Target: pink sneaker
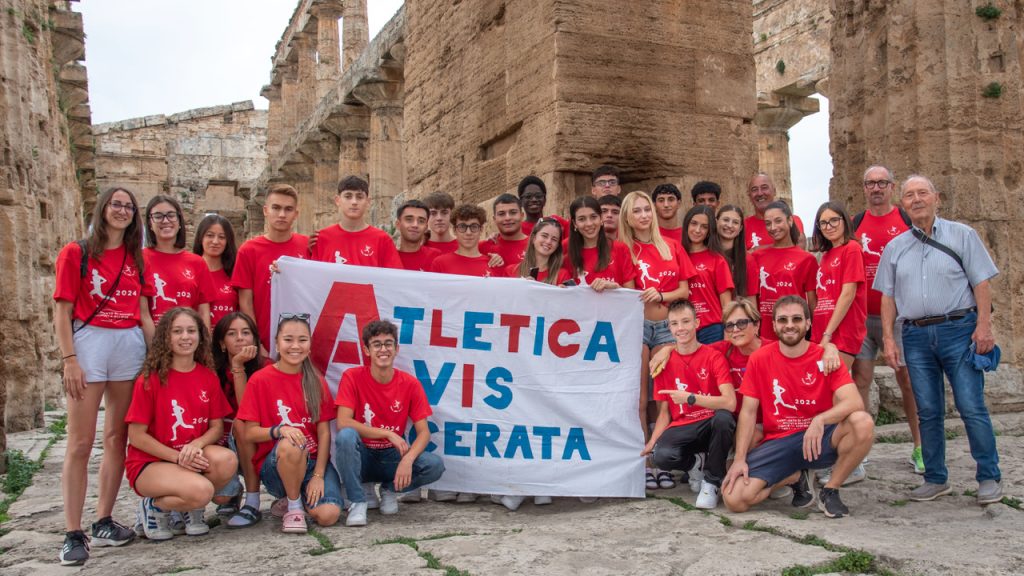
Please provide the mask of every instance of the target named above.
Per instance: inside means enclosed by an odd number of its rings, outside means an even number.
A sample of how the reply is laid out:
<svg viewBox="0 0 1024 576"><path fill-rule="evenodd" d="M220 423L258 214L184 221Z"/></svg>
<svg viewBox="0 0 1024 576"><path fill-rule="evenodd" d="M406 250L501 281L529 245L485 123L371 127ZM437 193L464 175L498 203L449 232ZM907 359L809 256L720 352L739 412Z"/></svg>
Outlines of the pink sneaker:
<svg viewBox="0 0 1024 576"><path fill-rule="evenodd" d="M279 518L283 518L288 511L286 498L279 498L273 502L270 511L273 516Z"/></svg>
<svg viewBox="0 0 1024 576"><path fill-rule="evenodd" d="M298 511L289 511L285 513L282 519L282 531L285 533L294 533L305 534L308 530L304 512L296 510Z"/></svg>

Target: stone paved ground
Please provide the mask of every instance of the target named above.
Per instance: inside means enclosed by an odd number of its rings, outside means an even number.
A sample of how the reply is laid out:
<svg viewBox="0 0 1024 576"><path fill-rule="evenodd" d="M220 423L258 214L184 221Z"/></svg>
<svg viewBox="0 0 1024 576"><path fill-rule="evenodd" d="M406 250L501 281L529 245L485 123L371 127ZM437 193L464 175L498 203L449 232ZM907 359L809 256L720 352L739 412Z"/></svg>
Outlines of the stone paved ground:
<svg viewBox="0 0 1024 576"><path fill-rule="evenodd" d="M428 503L403 505L399 515L385 518L373 511L366 528L332 527L307 536L280 534L278 520L269 518L251 530L229 531L218 525L206 537L178 537L166 543L140 541L119 549L99 548L84 568L62 568L55 562L63 529L59 481L64 442L55 443L33 484L10 509L11 520L2 525L0 573L9 576L48 574L343 574L404 575L475 574L567 575L640 574L647 576L686 574L776 574L797 565L843 569L858 566L834 562L869 558L849 551L864 551L875 558L875 565L858 569L868 573L929 574L1020 574L1024 565L1024 514L1017 499L982 508L965 491L974 489L973 468L960 422L950 420L947 427L962 434L949 442L948 453L955 495L930 503L907 502L907 492L921 481L905 462L911 446L901 441L905 425L881 427L878 435L890 441L877 443L870 456L868 480L842 490L853 516L831 521L818 512L800 513L782 503L770 503L754 513L730 514L721 507L710 514L692 509L694 498L687 487L653 491L646 500L610 499L587 505L572 499L556 499L552 506L535 507L528 501L515 514L488 502L464 505ZM997 416L1005 494L1024 499L1024 413ZM37 456L49 437L44 431L11 435L10 446ZM132 518L135 498L125 484L114 517L126 522ZM96 503L91 489L87 511Z"/></svg>

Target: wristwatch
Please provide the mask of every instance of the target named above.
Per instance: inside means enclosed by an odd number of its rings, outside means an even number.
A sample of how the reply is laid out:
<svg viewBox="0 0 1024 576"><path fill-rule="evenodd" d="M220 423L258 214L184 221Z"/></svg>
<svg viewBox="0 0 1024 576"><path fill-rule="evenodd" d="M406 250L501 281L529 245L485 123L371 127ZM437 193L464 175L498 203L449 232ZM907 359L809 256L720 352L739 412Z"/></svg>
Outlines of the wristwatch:
<svg viewBox="0 0 1024 576"><path fill-rule="evenodd" d="M688 405L692 407L695 403L696 402L696 398L695 394L691 393L688 397L686 401Z"/></svg>

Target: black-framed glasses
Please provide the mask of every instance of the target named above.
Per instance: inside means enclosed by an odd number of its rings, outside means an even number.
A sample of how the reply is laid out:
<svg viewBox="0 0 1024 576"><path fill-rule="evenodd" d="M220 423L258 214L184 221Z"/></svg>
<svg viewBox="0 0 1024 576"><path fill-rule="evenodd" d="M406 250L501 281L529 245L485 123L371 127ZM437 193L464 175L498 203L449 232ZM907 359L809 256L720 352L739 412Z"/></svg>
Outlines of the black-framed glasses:
<svg viewBox="0 0 1024 576"><path fill-rule="evenodd" d="M597 187L608 188L616 186L619 183L617 179L601 179L594 181L594 186Z"/></svg>
<svg viewBox="0 0 1024 576"><path fill-rule="evenodd" d="M750 319L743 319L732 322L725 322L724 327L725 331L729 332L734 331L740 331L746 329L750 325L754 323L754 321Z"/></svg>
<svg viewBox="0 0 1024 576"><path fill-rule="evenodd" d="M165 221L171 223L177 222L179 220L177 212L172 211L170 212L153 212L149 214L149 220L156 222L161 222Z"/></svg>
<svg viewBox="0 0 1024 576"><path fill-rule="evenodd" d="M483 227L479 224L470 224L460 223L455 226L456 231L461 232L459 233L471 232L475 233L480 231Z"/></svg>
<svg viewBox="0 0 1024 576"><path fill-rule="evenodd" d="M825 219L818 221L819 228L823 229L830 228L837 228L842 221L842 218L837 216L826 220Z"/></svg>
<svg viewBox="0 0 1024 576"><path fill-rule="evenodd" d="M108 207L113 211L122 211L126 212L130 214L135 212L136 208L134 204L130 203L124 203L117 201L112 201L108 203Z"/></svg>
<svg viewBox="0 0 1024 576"><path fill-rule="evenodd" d="M382 349L389 350L393 350L397 343L393 340L387 340L385 341L374 341L369 343L369 348L375 351L378 351Z"/></svg>
<svg viewBox="0 0 1024 576"><path fill-rule="evenodd" d="M864 188L870 189L871 188L878 188L883 189L889 186L892 182L888 180L864 180L863 183Z"/></svg>

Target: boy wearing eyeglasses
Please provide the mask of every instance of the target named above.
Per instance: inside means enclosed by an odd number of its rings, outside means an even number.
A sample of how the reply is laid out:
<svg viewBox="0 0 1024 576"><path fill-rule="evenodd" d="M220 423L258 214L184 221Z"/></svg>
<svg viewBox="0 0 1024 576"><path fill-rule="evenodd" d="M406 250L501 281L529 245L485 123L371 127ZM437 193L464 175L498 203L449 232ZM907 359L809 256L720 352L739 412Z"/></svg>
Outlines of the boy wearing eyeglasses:
<svg viewBox="0 0 1024 576"><path fill-rule="evenodd" d="M472 204L463 204L452 210L451 222L454 229L458 247L455 252L443 254L435 259L431 267L432 272L483 277L497 277L504 276L504 261L499 254L485 255L480 252L479 247L481 233L487 217L484 209Z"/></svg>
<svg viewBox="0 0 1024 576"><path fill-rule="evenodd" d="M363 354L368 357L365 365L348 369L343 373L336 399L338 432L334 442L336 465L351 503L346 521L347 526L366 526L368 505L363 483L381 482L380 513L386 516L398 513L398 493L414 491L439 479L444 471L443 461L437 454L424 452L431 439L426 418L433 414L423 388L415 376L394 368L394 362L399 351L397 327L389 321L377 320L366 325L362 332ZM406 424L410 419L413 423L416 439L410 443L405 438Z"/></svg>
<svg viewBox="0 0 1024 576"><path fill-rule="evenodd" d="M318 231L316 244L311 248L311 259L316 261L385 268L404 269L400 256L393 240L388 233L367 223L366 216L370 201L369 196L369 185L367 181L356 176L348 176L339 182L335 202L339 212L339 222Z"/></svg>

